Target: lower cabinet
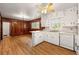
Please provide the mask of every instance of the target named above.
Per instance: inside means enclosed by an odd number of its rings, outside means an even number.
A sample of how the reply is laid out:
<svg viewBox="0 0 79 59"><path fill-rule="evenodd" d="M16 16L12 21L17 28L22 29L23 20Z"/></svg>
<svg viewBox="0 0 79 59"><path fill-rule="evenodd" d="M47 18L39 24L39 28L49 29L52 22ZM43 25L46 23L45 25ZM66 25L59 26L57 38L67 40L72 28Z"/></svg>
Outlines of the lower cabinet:
<svg viewBox="0 0 79 59"><path fill-rule="evenodd" d="M48 42L56 45L59 45L59 33L57 32L52 32L48 33L48 34L47 38L48 36L47 40Z"/></svg>
<svg viewBox="0 0 79 59"><path fill-rule="evenodd" d="M73 50L74 50L74 37L72 33L61 33L60 36L60 46L65 47L63 48L67 48Z"/></svg>
<svg viewBox="0 0 79 59"><path fill-rule="evenodd" d="M40 32L33 32L32 35L32 42L33 46L34 46L44 41L43 36L44 35Z"/></svg>
<svg viewBox="0 0 79 59"><path fill-rule="evenodd" d="M63 47L69 49L74 50L75 47L74 46L75 41L74 36L72 33L66 33L52 32L33 32L32 35L32 40L33 46L34 46L44 41L46 41L53 44Z"/></svg>

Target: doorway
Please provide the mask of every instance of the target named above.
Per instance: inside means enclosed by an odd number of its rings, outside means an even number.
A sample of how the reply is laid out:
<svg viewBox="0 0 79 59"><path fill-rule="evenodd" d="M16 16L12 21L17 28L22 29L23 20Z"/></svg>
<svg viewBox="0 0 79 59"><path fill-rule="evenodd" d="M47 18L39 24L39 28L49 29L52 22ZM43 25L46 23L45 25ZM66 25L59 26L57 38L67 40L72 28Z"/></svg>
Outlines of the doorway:
<svg viewBox="0 0 79 59"><path fill-rule="evenodd" d="M10 23L8 22L3 22L3 37L10 36Z"/></svg>

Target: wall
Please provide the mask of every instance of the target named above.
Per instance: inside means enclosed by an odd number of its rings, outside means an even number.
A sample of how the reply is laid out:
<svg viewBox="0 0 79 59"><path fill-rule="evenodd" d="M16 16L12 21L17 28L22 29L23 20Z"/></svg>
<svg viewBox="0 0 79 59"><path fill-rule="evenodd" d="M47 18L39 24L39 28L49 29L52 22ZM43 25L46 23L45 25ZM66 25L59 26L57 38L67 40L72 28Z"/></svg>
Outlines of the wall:
<svg viewBox="0 0 79 59"><path fill-rule="evenodd" d="M48 14L42 16L42 21L41 19L42 27L52 27L52 25L54 25L56 23L60 23L63 28L66 27L70 30L70 28L75 27L77 24L77 7L75 6L71 8L65 10L52 12Z"/></svg>
<svg viewBox="0 0 79 59"><path fill-rule="evenodd" d="M3 22L9 22L10 24L10 34L11 36L15 36L27 34L29 33L29 27L30 29L29 22L21 20L16 19L6 18L3 17L2 20L3 18Z"/></svg>
<svg viewBox="0 0 79 59"><path fill-rule="evenodd" d="M44 28L42 27L41 26L41 22L41 18L34 19L30 21L18 20L19 19L6 18L4 17L2 18L3 22L9 22L10 24L10 34L8 35L15 36L28 34L31 34L30 30L31 31L42 30ZM34 22L39 22L40 23L39 27L40 25L40 28L38 29L32 29L31 24Z"/></svg>
<svg viewBox="0 0 79 59"><path fill-rule="evenodd" d="M2 22L1 13L0 16L0 40L2 40Z"/></svg>

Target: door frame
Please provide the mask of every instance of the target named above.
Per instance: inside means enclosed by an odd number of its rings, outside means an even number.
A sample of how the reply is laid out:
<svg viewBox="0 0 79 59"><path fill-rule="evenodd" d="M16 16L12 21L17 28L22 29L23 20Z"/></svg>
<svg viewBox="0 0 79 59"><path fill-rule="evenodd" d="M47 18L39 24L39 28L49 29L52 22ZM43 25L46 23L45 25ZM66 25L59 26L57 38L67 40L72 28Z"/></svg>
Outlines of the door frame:
<svg viewBox="0 0 79 59"><path fill-rule="evenodd" d="M3 39L2 36L2 17L0 12L0 16L1 20L0 19L1 23L1 41Z"/></svg>

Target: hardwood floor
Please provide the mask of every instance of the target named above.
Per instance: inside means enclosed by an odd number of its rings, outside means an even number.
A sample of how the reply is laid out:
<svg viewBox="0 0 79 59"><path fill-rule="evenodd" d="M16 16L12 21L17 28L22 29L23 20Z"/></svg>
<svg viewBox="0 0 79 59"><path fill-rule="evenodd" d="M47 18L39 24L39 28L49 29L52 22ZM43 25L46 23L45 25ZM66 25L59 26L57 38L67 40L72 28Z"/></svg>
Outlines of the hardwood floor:
<svg viewBox="0 0 79 59"><path fill-rule="evenodd" d="M44 42L34 47L32 47L30 46L31 42L31 36L29 35L24 35L20 36L12 37L7 37L3 39L0 43L0 55L75 55L75 52L74 52L70 50L59 47L51 44L47 42Z"/></svg>

